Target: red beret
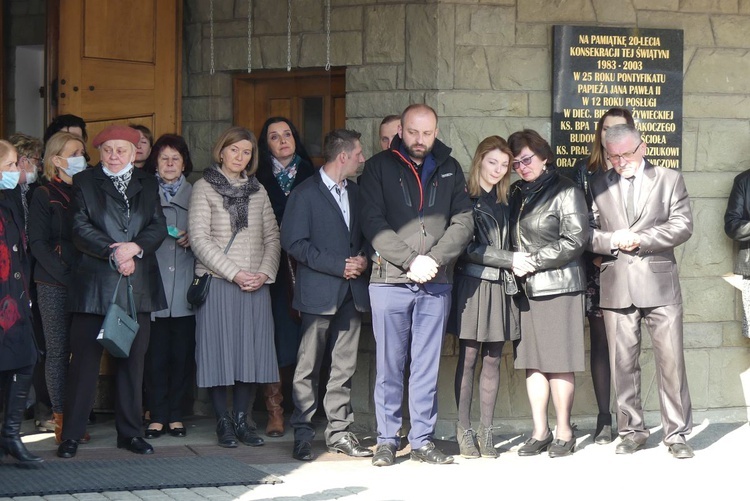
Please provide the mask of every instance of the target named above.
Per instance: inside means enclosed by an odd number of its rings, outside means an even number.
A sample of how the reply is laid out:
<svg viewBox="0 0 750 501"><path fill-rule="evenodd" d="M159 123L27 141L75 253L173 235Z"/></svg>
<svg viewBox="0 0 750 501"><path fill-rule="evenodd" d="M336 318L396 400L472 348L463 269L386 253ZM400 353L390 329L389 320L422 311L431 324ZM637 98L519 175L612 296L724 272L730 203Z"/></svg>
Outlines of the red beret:
<svg viewBox="0 0 750 501"><path fill-rule="evenodd" d="M97 148L106 141L115 140L123 140L131 142L133 145L137 145L140 139L140 135L138 131L128 126L122 125L110 125L97 134L93 140L93 146Z"/></svg>

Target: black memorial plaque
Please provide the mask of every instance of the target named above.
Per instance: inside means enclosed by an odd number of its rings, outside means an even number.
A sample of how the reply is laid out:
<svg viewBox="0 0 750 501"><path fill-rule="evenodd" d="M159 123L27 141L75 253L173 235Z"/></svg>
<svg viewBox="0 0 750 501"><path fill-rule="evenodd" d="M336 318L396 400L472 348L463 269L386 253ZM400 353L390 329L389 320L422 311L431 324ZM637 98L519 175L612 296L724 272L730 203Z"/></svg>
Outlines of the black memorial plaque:
<svg viewBox="0 0 750 501"><path fill-rule="evenodd" d="M607 110L613 107L622 107L630 110L648 148L647 157L652 163L670 168L681 169L683 73L683 30L673 30L579 26L554 26L554 32L552 140L557 168L571 168L579 158L588 156L598 121Z"/></svg>

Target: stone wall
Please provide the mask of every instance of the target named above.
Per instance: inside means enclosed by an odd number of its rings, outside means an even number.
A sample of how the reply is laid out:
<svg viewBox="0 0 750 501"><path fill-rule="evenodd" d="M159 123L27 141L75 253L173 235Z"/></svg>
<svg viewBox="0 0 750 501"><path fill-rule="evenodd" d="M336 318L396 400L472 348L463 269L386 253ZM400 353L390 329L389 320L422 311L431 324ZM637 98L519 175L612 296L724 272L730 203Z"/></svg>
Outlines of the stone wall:
<svg viewBox="0 0 750 501"><path fill-rule="evenodd" d="M1 75L4 80L5 96L4 106L6 135L12 134L15 130L15 51L17 46L32 45L44 45L46 34L45 20L46 4L45 0L5 0L3 16L5 43L5 66Z"/></svg>
<svg viewBox="0 0 750 501"><path fill-rule="evenodd" d="M690 385L697 423L701 418L747 420L750 397L750 341L740 335L740 295L720 277L732 270L733 244L723 235L722 218L733 177L750 166L750 58L749 54L750 0L626 0L618 3L601 0L444 0L420 1L332 0L332 65L347 67L347 125L362 132L367 154L377 151L377 125L384 114L398 113L411 102L427 102L439 112L440 136L466 168L478 141L490 134L505 136L527 126L550 138L552 25L564 24L683 29L685 36L683 169L694 211L695 233L689 242L678 249L685 306L685 343ZM211 142L231 120L231 72L245 70L247 62L247 0L214 0L216 74L210 77L208 1L186 0L185 7L184 128L198 165L206 165ZM253 68L286 68L286 1L254 0ZM325 63L324 1L292 0L292 68L322 67ZM528 429L529 413L523 372L513 370L511 350L506 346L496 417L497 426ZM374 420L370 394L374 379L373 343L369 333L363 333L354 397L359 425L372 427ZM455 413L452 382L456 362L454 338L447 337L441 363L438 435L450 436ZM592 425L596 409L589 372L577 374L577 391L573 414L578 425ZM659 423L653 357L645 338L643 358L643 393L650 426Z"/></svg>

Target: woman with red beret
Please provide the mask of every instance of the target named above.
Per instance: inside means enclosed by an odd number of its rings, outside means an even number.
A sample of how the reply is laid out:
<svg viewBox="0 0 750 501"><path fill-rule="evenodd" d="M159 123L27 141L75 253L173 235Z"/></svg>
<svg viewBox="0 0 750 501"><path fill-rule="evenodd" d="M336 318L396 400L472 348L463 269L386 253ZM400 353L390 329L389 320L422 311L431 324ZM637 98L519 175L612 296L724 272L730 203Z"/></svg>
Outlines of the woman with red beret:
<svg viewBox="0 0 750 501"><path fill-rule="evenodd" d="M66 459L76 455L79 438L84 435L87 418L94 400L102 347L96 339L120 275L131 278L139 327L128 357L116 359L115 423L117 432L117 446L138 454L152 454L154 449L143 438L141 415L144 359L149 342L151 312L165 309L167 305L155 253L167 235L167 227L160 203L156 177L133 167L139 135L133 128L114 124L100 132L93 140L93 146L99 149L101 161L98 166L84 171L74 177L71 207L73 222L72 240L80 255L71 272L77 286L70 291L68 304L72 315L70 342L71 358L67 383L62 440L57 455ZM127 308L126 287L120 285L116 303ZM110 261L116 264L117 270L110 269Z"/></svg>

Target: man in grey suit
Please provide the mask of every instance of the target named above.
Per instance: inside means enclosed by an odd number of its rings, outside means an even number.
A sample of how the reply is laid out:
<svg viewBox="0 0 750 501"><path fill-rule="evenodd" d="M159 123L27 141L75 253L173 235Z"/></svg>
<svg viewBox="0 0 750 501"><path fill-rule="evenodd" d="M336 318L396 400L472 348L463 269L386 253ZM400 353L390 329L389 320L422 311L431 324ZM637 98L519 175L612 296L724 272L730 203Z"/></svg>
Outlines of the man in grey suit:
<svg viewBox="0 0 750 501"><path fill-rule="evenodd" d="M639 363L642 319L648 327L652 341L665 445L675 458L691 458L695 454L685 439L692 429L692 414L683 353L683 307L674 248L688 240L692 233L692 215L683 178L678 171L655 166L643 158L648 148L635 127L625 124L608 128L605 142L606 154L614 168L592 180L594 227L590 249L603 256L600 279L601 291L600 304L604 313L617 405L617 425L622 440L615 449L617 454L631 454L643 447L650 433L644 422L640 390L641 369Z"/></svg>
<svg viewBox="0 0 750 501"><path fill-rule="evenodd" d="M316 174L303 182L290 194L281 227L281 244L285 251L297 261L297 275L292 307L301 312L301 328L302 336L293 383L293 399L295 407L291 420L295 435L293 458L307 462L314 458L310 444L315 434L312 418L318 406L318 387L320 367L326 350L330 350L331 371L323 404L328 420L325 436L329 450L357 457L372 456L372 451L360 445L355 435L347 431L354 420L351 405L351 384L356 365L362 312L369 311L368 277L363 275L368 265L365 255L366 244L360 227L358 186L345 178L355 175L364 160L359 132L336 128L324 140L325 163Z"/></svg>

